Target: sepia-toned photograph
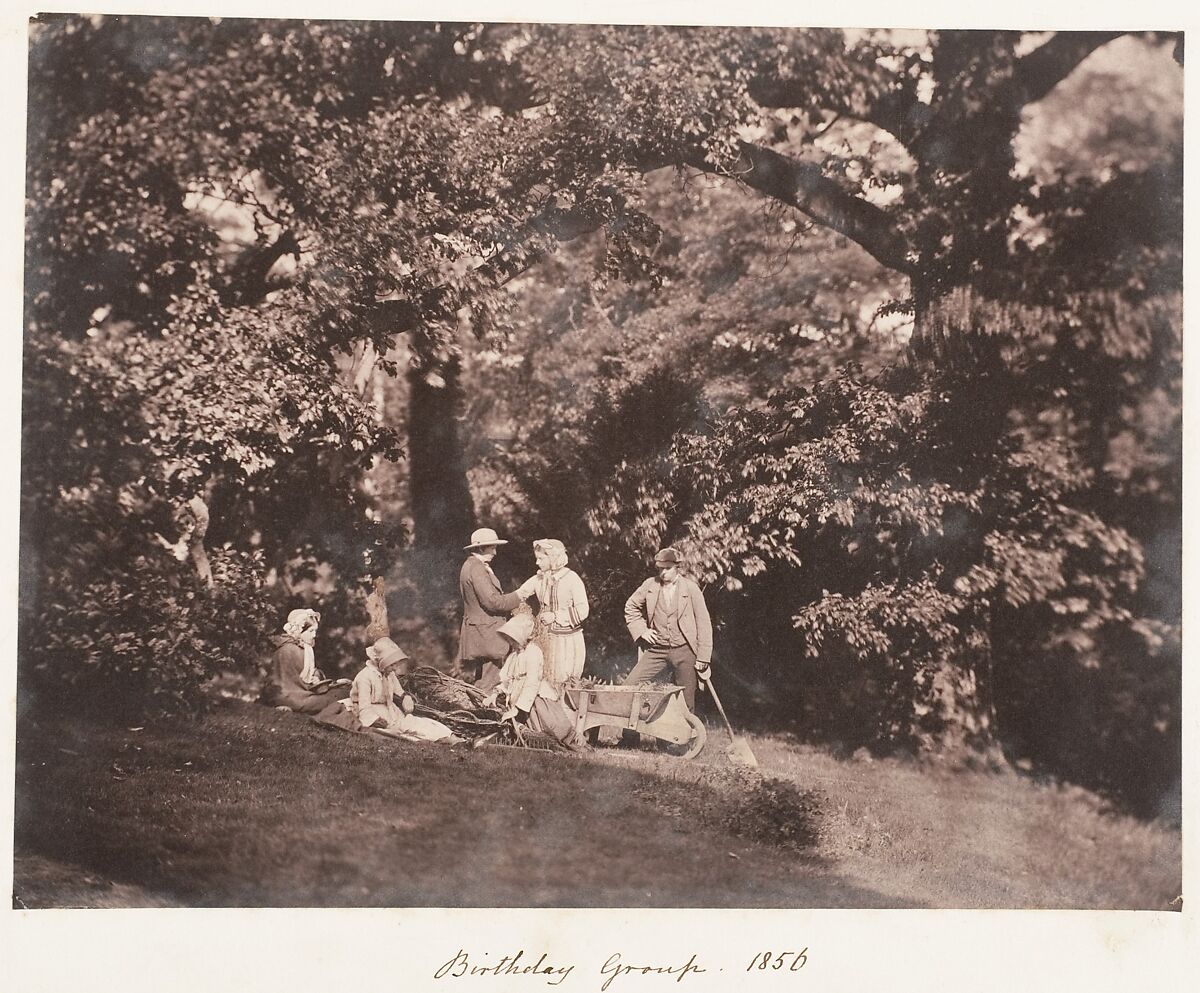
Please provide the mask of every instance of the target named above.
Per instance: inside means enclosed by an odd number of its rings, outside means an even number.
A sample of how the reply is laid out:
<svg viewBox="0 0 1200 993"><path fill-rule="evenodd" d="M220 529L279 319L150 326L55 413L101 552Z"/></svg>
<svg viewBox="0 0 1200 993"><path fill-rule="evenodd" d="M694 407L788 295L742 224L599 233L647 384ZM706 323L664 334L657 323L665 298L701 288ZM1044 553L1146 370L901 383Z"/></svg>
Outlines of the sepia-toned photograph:
<svg viewBox="0 0 1200 993"><path fill-rule="evenodd" d="M12 908L695 908L1178 911L1182 909L1183 33L301 19L52 13L28 21ZM501 966L463 943L442 975ZM802 971L800 946L746 968Z"/></svg>

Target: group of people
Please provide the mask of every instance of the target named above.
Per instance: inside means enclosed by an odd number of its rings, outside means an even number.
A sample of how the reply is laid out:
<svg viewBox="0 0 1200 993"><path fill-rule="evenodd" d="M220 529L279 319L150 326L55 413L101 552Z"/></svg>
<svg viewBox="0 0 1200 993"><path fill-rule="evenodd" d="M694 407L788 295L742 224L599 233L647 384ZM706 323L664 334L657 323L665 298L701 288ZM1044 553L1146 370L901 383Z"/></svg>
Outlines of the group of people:
<svg viewBox="0 0 1200 993"><path fill-rule="evenodd" d="M492 528L479 528L472 535L459 576L463 610L457 662L462 679L473 684L509 718L513 718L572 747L581 749L565 688L583 674L586 655L583 627L590 611L582 578L568 567L567 549L558 539L541 539L532 543L537 572L512 592L505 592L491 565L504 541ZM271 663L263 701L355 728L370 728L417 740L455 742L461 740L441 722L413 715L413 699L404 692L396 676L409 657L390 637L379 638L367 649L364 668L351 680L326 680L315 664L313 644L321 615L303 607L290 613ZM654 558L655 574L639 585L624 605L624 620L638 651L638 660L624 682L629 685L668 679L681 686L688 709L694 711L697 688L709 672L713 640L711 622L700 586L680 572L681 558L676 548L661 549Z"/></svg>
<svg viewBox="0 0 1200 993"><path fill-rule="evenodd" d="M583 625L589 610L584 584L578 574L567 567L567 553L561 541L546 538L533 543L537 572L512 592L505 592L490 564L506 542L490 527L476 530L465 549L469 554L460 571L460 590L464 606L457 663L467 679L485 690L505 685L532 663L522 659L528 650L511 636L525 634L534 640L545 672L535 695L525 681L525 697L513 697L522 713L533 713L523 700L534 699L544 712L557 712L565 684L582 676L585 660ZM698 682L709 674L713 642L711 621L700 586L680 572L681 557L675 548L662 548L654 558L655 574L639 585L624 605L624 621L638 649L638 660L624 682L630 684L657 681L667 677L682 687L687 708L694 711ZM536 598L536 615L526 606L530 620L516 623L524 603Z"/></svg>

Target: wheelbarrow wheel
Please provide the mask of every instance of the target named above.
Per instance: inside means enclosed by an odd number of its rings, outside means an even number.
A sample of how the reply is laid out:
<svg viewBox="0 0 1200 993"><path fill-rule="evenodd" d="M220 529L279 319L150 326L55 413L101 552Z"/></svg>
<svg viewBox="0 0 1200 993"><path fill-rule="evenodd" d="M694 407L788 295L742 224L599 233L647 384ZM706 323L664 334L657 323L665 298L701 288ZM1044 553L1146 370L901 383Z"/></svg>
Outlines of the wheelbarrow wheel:
<svg viewBox="0 0 1200 993"><path fill-rule="evenodd" d="M686 759L694 758L704 747L707 736L707 729L705 724L699 717L689 712L685 717L692 734L687 742L679 745L667 745L663 742L663 747L671 754Z"/></svg>

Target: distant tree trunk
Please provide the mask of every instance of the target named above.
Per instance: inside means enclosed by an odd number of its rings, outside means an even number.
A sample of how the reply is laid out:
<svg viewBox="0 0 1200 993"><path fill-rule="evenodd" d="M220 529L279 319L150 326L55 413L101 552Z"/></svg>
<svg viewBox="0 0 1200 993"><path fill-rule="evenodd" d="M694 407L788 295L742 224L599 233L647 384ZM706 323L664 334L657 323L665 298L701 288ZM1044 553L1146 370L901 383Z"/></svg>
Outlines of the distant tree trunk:
<svg viewBox="0 0 1200 993"><path fill-rule="evenodd" d="M954 368L961 371L979 374L995 368L1000 359L1000 347L1004 333L1012 331L1017 325L1014 321L1014 308L982 296L969 286L963 285L934 295L914 278L912 288L915 317L913 334L910 343L910 353L915 362L943 369Z"/></svg>
<svg viewBox="0 0 1200 993"><path fill-rule="evenodd" d="M366 606L369 622L366 631L366 638L373 642L381 638L390 637L390 628L387 609L385 581L383 577L375 577L373 581L373 592L367 596Z"/></svg>
<svg viewBox="0 0 1200 993"><path fill-rule="evenodd" d="M208 529L210 517L209 507L205 499L200 496L193 496L187 505L194 520L189 543L189 552L194 566L200 579L210 588L214 585L213 575L204 541Z"/></svg>
<svg viewBox="0 0 1200 993"><path fill-rule="evenodd" d="M361 350L357 351L351 366L350 375L354 390L358 396L365 398L369 387L374 379L374 374L379 355L373 344L369 341L364 341L361 346Z"/></svg>
<svg viewBox="0 0 1200 993"><path fill-rule="evenodd" d="M942 333L935 318L933 293L926 281L914 276L911 280L911 293L914 309L914 326L909 345L909 349L914 359L920 361L933 360L937 350L936 342Z"/></svg>
<svg viewBox="0 0 1200 993"><path fill-rule="evenodd" d="M915 275L911 284L914 309L914 328L910 346L913 358L919 362L944 368L954 362L963 339L969 332L972 326L971 310L973 295L966 286L949 292L936 290L930 285L931 281Z"/></svg>
<svg viewBox="0 0 1200 993"><path fill-rule="evenodd" d="M408 375L409 387L408 455L410 479L410 508L413 521L414 543L410 558L415 568L414 577L428 596L450 594L456 587L458 566L476 518L467 480L464 448L459 426L461 407L460 367L456 358L445 362L411 369Z"/></svg>

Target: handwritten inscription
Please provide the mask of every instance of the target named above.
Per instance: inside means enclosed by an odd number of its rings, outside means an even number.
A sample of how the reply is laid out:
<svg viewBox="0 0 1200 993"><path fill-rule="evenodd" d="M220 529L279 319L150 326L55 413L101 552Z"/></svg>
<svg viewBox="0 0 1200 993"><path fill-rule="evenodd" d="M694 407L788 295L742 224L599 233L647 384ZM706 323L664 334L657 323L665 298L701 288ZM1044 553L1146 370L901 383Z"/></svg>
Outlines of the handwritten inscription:
<svg viewBox="0 0 1200 993"><path fill-rule="evenodd" d="M576 970L576 964L556 964L548 951L536 956L522 949L496 959L489 955L480 955L460 948L453 956L436 969L433 976L435 980L481 977L521 977L540 978L546 985L559 986ZM619 992L619 980L629 976L658 977L679 985L690 977L725 969L702 966L693 952L686 961L662 963L628 962L617 952L608 956L599 967L598 979L600 993ZM805 947L798 951L758 951L745 967L744 972L798 972L807 964L809 948Z"/></svg>
<svg viewBox="0 0 1200 993"><path fill-rule="evenodd" d="M707 971L696 964L696 955L692 954L685 964L674 966L638 965L626 964L622 962L620 953L613 953L601 967L601 975L606 978L600 987L601 991L607 991L612 983L622 976L633 974L674 976L676 982L680 982L691 973L703 973Z"/></svg>
<svg viewBox="0 0 1200 993"><path fill-rule="evenodd" d="M494 964L487 964L487 958L473 962L465 950L460 949L452 958L438 968L434 975L434 979L457 978L468 976L539 976L546 977L546 985L558 986L574 971L575 965L555 966L548 961L548 953L544 953L535 961L525 958L524 950L517 951L515 955L506 955Z"/></svg>
<svg viewBox="0 0 1200 993"><path fill-rule="evenodd" d="M807 962L807 947L799 951L783 951L779 952L765 951L757 953L746 968L747 973L756 969L762 971L768 970L779 971L786 968L790 972L799 971Z"/></svg>

